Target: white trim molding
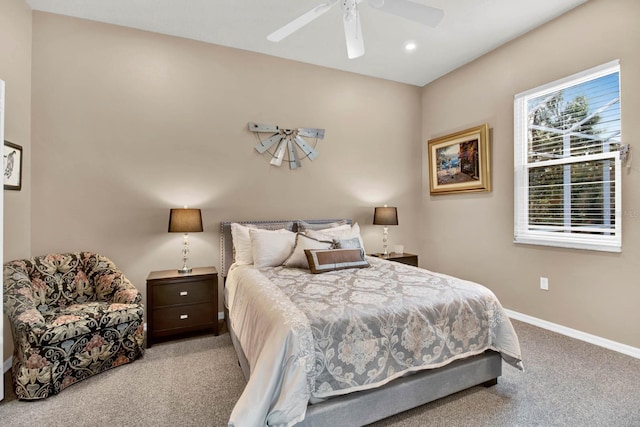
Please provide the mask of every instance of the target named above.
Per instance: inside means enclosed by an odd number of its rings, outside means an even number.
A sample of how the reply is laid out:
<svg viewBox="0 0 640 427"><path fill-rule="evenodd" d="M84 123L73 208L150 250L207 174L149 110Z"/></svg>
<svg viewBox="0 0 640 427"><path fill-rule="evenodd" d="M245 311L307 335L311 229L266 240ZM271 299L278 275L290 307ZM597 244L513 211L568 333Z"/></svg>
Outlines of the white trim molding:
<svg viewBox="0 0 640 427"><path fill-rule="evenodd" d="M511 310L505 308L505 311L510 318L517 320L579 340L615 351L635 358L640 359L640 348L634 347L614 341L590 334L537 318Z"/></svg>

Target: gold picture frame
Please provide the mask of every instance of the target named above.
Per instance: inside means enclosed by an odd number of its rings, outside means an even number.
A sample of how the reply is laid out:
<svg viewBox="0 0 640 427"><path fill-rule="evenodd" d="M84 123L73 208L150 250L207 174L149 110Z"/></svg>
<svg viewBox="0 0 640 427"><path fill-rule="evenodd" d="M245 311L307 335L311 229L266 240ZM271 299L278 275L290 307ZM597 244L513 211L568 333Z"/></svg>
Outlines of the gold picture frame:
<svg viewBox="0 0 640 427"><path fill-rule="evenodd" d="M478 126L448 135L429 140L427 144L428 150L430 194L434 195L469 192L491 191L490 168L489 129L487 124Z"/></svg>

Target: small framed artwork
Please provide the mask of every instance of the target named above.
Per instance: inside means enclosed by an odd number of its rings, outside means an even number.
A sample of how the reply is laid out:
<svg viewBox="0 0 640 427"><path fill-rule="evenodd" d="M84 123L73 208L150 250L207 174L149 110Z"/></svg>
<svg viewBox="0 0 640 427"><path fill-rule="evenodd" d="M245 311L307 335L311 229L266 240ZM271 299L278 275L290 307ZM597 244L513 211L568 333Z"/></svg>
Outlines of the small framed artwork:
<svg viewBox="0 0 640 427"><path fill-rule="evenodd" d="M428 141L428 151L430 194L435 195L468 192L491 191L490 174L490 154L488 137L489 133L487 123L479 126L437 138Z"/></svg>
<svg viewBox="0 0 640 427"><path fill-rule="evenodd" d="M3 165L4 183L4 190L21 190L22 180L22 147L16 144L14 144L8 141L4 141Z"/></svg>

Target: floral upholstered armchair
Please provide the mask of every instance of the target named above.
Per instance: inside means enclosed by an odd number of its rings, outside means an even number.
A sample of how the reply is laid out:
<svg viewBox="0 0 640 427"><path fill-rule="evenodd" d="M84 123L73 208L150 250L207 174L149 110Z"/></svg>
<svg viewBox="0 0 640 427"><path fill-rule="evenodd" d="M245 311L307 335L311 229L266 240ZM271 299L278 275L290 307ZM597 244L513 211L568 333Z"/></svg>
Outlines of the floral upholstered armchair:
<svg viewBox="0 0 640 427"><path fill-rule="evenodd" d="M90 252L55 254L8 262L4 266L4 309L12 329L14 348L12 375L16 395L19 399L30 400L45 398L58 393L70 385L111 368L133 361L144 354L143 310L140 293L114 264L106 257Z"/></svg>

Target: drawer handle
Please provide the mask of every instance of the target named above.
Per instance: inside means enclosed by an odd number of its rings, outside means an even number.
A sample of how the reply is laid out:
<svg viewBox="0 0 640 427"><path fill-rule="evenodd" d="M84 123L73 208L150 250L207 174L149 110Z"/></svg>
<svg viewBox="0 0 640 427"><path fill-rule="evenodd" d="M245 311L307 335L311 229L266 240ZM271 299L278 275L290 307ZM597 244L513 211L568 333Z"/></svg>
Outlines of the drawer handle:
<svg viewBox="0 0 640 427"><path fill-rule="evenodd" d="M187 296L188 294L188 292L186 291L182 291L178 294L181 296Z"/></svg>
<svg viewBox="0 0 640 427"><path fill-rule="evenodd" d="M188 315L184 314L182 314L181 316L180 314L180 319L183 320L188 318Z"/></svg>

